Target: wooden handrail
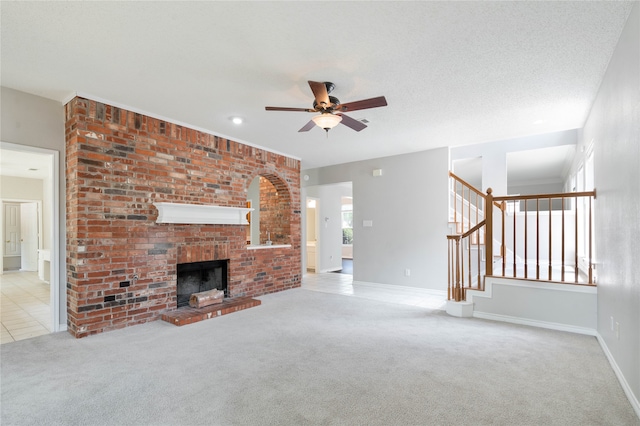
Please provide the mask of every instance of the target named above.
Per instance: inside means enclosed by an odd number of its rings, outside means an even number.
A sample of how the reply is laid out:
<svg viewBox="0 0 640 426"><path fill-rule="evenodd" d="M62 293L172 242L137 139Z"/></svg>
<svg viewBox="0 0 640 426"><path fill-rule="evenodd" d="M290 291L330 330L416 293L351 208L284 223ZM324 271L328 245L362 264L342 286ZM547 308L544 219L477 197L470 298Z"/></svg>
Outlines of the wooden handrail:
<svg viewBox="0 0 640 426"><path fill-rule="evenodd" d="M484 218L485 200L485 195L463 179L457 176L452 172L448 172L451 179L450 195L453 194L453 201L451 205L453 214L452 217L453 221L456 225L456 232L463 232L470 227L474 225Z"/></svg>
<svg viewBox="0 0 640 426"><path fill-rule="evenodd" d="M453 172L449 171L449 176L460 183L461 184L469 188L469 190L475 193L476 195L481 197L486 200L486 195L476 188L472 186L472 185L456 175ZM498 202L494 198L494 206L501 209L503 208L502 204ZM489 191L492 188L488 188Z"/></svg>
<svg viewBox="0 0 640 426"><path fill-rule="evenodd" d="M449 171L449 176L463 185L467 187L480 196L482 197L486 196L481 191L477 189L472 185L456 175L453 172Z"/></svg>
<svg viewBox="0 0 640 426"><path fill-rule="evenodd" d="M485 219L467 231L462 234L457 234L447 235L448 240L449 239L456 239L458 240L462 238L465 238L469 236L473 233L482 228L485 224Z"/></svg>
<svg viewBox="0 0 640 426"><path fill-rule="evenodd" d="M493 201L512 201L531 200L540 199L563 198L588 197L592 197L596 198L596 191L595 190L591 191L576 192L562 193L537 194L533 195L521 195L501 196L497 196L493 197Z"/></svg>

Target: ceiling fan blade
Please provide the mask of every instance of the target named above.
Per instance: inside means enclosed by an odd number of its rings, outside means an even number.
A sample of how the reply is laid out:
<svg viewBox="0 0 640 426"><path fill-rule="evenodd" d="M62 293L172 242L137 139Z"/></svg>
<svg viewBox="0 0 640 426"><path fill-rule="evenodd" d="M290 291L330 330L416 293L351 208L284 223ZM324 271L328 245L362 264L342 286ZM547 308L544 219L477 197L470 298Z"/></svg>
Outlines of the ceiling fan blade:
<svg viewBox="0 0 640 426"><path fill-rule="evenodd" d="M349 102L339 105L337 109L339 111L352 111L365 109L378 107L387 106L387 102L384 96L352 102Z"/></svg>
<svg viewBox="0 0 640 426"><path fill-rule="evenodd" d="M314 121L312 120L310 120L306 125L301 128L298 132L304 132L308 131L314 127L316 125Z"/></svg>
<svg viewBox="0 0 640 426"><path fill-rule="evenodd" d="M366 128L367 126L363 123L348 116L344 114L337 114L342 117L342 121L340 123L358 132Z"/></svg>
<svg viewBox="0 0 640 426"><path fill-rule="evenodd" d="M279 107L274 107L269 106L265 107L265 110L270 111L284 111L303 112L315 112L315 110L307 108L299 108Z"/></svg>
<svg viewBox="0 0 640 426"><path fill-rule="evenodd" d="M308 81L308 83L315 97L316 102L318 106L329 106L330 102L328 93L327 88L324 82L320 82Z"/></svg>

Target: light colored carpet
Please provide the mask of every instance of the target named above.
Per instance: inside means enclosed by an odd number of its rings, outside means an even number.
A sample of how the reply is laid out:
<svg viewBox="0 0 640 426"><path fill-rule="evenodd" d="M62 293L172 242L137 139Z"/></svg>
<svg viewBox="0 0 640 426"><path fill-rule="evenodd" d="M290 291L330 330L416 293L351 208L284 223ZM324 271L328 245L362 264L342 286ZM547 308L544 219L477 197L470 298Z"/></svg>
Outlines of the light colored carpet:
<svg viewBox="0 0 640 426"><path fill-rule="evenodd" d="M77 340L64 332L1 345L1 425L455 425L636 425L640 423L594 337L474 319L453 318L440 311L297 289L261 297L261 306L180 328L160 321Z"/></svg>

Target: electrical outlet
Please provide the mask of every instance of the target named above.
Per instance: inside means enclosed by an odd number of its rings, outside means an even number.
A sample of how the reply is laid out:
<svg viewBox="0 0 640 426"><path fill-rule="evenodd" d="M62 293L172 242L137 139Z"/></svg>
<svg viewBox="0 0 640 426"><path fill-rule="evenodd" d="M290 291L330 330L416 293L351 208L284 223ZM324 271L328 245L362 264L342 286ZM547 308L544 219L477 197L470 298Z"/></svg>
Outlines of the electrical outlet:
<svg viewBox="0 0 640 426"><path fill-rule="evenodd" d="M411 273L410 269L406 268L408 269L405 269L405 276L408 277L412 274Z"/></svg>
<svg viewBox="0 0 640 426"><path fill-rule="evenodd" d="M619 340L620 336L620 326L619 322L616 322L616 329L615 331L616 335L616 339Z"/></svg>

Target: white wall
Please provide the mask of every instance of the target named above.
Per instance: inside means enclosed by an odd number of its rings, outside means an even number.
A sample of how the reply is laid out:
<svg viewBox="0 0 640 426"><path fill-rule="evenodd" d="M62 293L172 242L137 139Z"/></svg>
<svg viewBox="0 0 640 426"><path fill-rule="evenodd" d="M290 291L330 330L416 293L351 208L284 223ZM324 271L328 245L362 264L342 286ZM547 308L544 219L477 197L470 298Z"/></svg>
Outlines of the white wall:
<svg viewBox="0 0 640 426"><path fill-rule="evenodd" d="M564 217L561 211L553 211L550 216L549 211L541 211L537 216L535 212L526 214L522 212L515 213L516 217L516 250L514 250L513 243L514 230L513 217L514 213L506 213L505 218L505 244L508 251L505 264L510 265L513 261L513 251L523 262L525 258L524 243L525 217L527 226L527 260L530 269L536 264L536 255L538 255L540 264L544 266L540 276L544 278L548 276L549 248L549 235L557 236L551 240L551 260L553 265L562 265L562 246L564 240L564 265L571 266L575 265L575 212L569 210L564 212ZM551 215L551 234L549 230L549 219ZM562 234L565 238L559 238ZM564 234L562 228L564 223Z"/></svg>
<svg viewBox="0 0 640 426"><path fill-rule="evenodd" d="M485 193L487 188L492 187L494 196L520 193L524 194L539 193L537 189L532 188L526 192L516 192L520 190L508 185L507 153L525 151L569 145L575 145L577 140L577 130L573 129L559 132L517 138L464 146L450 148L451 163L460 160L481 158L481 189ZM477 178L468 178L475 182ZM553 190L552 192L562 192Z"/></svg>
<svg viewBox="0 0 640 426"><path fill-rule="evenodd" d="M545 183L523 184L515 184L513 185L509 184L508 187L507 194L531 195L532 194L544 194L559 193L564 192L563 187L563 183Z"/></svg>
<svg viewBox="0 0 640 426"><path fill-rule="evenodd" d="M58 187L59 195L58 225L60 239L58 247L52 247L52 253L57 250L58 260L58 289L60 296L60 310L59 325L66 326L66 234L65 155L64 109L60 103L4 87L0 87L0 141L20 145L24 145L58 151L59 169Z"/></svg>
<svg viewBox="0 0 640 426"><path fill-rule="evenodd" d="M35 200L42 201L44 191L43 187L44 183L42 179L34 179L9 176L0 176L0 191L3 199L28 200Z"/></svg>
<svg viewBox="0 0 640 426"><path fill-rule="evenodd" d="M493 193L494 195L507 194L507 153L501 150L488 150L482 157L482 187L479 189L484 193L486 193L488 188L492 188Z"/></svg>
<svg viewBox="0 0 640 426"><path fill-rule="evenodd" d="M485 283L485 291L468 291L467 296L467 301L474 303L474 317L486 318L533 325L593 335L596 327L597 289L593 287L568 284L560 285L548 283L488 277Z"/></svg>
<svg viewBox="0 0 640 426"><path fill-rule="evenodd" d="M448 148L442 148L426 151L301 171L303 176L308 175L310 180L302 181L303 187L352 181L354 206L354 280L359 281L447 290L447 245L446 241L448 210ZM382 169L382 176L373 177L373 169ZM363 227L363 220L372 221L373 227ZM410 277L405 276L405 269L411 269Z"/></svg>
<svg viewBox="0 0 640 426"><path fill-rule="evenodd" d="M595 203L595 228L598 286L598 331L629 387L635 396L636 409L640 416L640 407L636 404L640 398L640 261L640 171L640 3L636 2L613 55L578 143L583 146L594 143L595 185L597 196ZM619 340L611 329L611 317L620 324Z"/></svg>

